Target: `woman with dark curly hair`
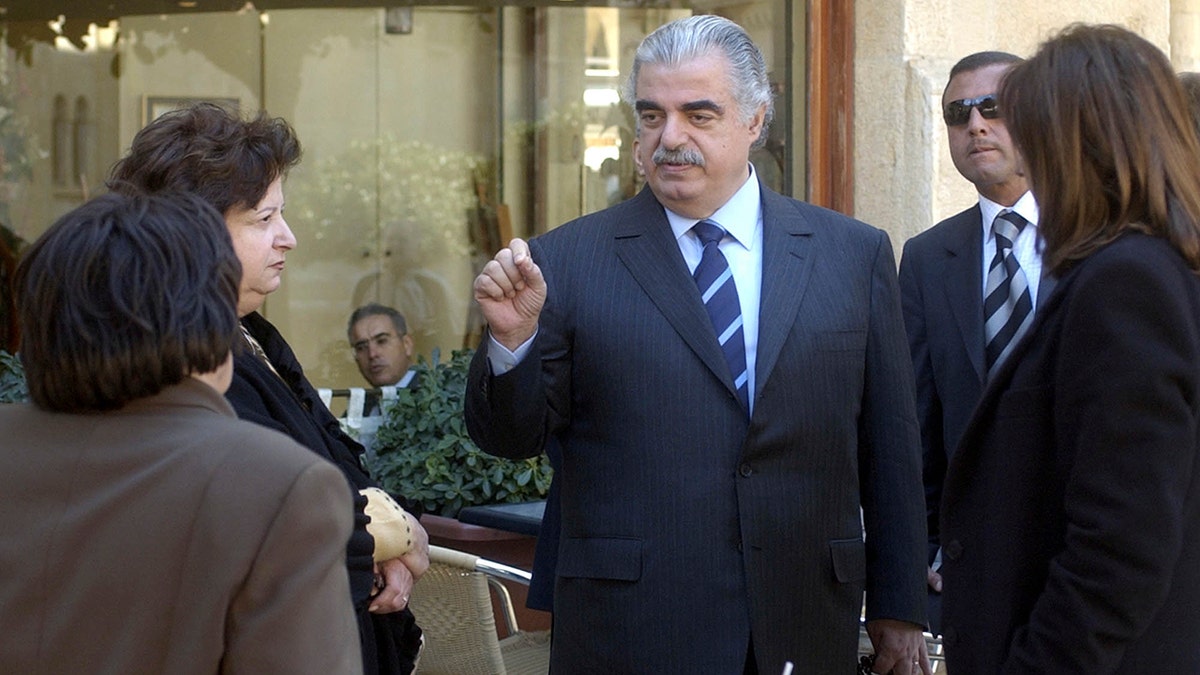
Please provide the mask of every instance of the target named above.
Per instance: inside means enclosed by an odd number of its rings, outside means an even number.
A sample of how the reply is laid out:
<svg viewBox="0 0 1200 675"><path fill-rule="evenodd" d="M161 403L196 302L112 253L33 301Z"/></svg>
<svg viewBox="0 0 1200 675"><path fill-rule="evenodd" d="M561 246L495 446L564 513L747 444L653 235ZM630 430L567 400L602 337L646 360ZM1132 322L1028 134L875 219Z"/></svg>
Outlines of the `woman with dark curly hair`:
<svg viewBox="0 0 1200 675"><path fill-rule="evenodd" d="M247 121L214 104L201 103L161 116L135 135L129 153L112 170L108 187L118 191L189 191L201 196L223 214L242 268L237 309L246 348L236 356L233 381L226 395L240 417L283 432L341 468L355 493L355 527L346 549L352 597L358 619L365 672L369 675L411 674L420 646L420 631L406 605L412 585L428 566L427 535L414 517L409 519L417 542L408 555L375 561L375 541L367 529L366 498L358 491L377 486L361 464L362 446L345 434L305 376L296 356L276 328L258 313L267 296L279 288L287 254L297 242L284 217L283 181L288 171L299 162L302 149L288 122L262 113Z"/></svg>

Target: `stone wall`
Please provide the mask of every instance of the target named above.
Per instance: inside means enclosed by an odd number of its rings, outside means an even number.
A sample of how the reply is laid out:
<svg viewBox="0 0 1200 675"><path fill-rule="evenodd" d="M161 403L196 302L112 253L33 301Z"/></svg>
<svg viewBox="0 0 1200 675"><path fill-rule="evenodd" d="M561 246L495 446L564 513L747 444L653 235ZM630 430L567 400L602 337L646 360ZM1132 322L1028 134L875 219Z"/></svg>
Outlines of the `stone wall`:
<svg viewBox="0 0 1200 675"><path fill-rule="evenodd" d="M1200 0L1013 0L1001 3L990 0L857 0L856 5L855 116L855 216L890 232L898 257L904 240L974 203L977 193L956 171L949 156L944 124L940 116L940 100L949 69L960 58L972 52L996 49L1029 56L1041 42L1072 22L1118 23L1135 30L1171 54L1178 70L1200 70Z"/></svg>

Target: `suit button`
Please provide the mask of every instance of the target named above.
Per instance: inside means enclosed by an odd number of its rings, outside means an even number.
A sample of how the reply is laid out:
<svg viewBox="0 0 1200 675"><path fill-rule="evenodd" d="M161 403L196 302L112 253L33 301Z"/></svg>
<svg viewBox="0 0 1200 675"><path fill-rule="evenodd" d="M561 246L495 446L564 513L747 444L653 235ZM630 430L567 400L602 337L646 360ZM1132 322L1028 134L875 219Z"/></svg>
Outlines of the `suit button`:
<svg viewBox="0 0 1200 675"><path fill-rule="evenodd" d="M959 559L963 552L963 548L959 540L955 539L947 543L943 549L943 553L951 560L955 560Z"/></svg>
<svg viewBox="0 0 1200 675"><path fill-rule="evenodd" d="M739 468L739 472L742 477L750 477L753 473L752 467L748 464L743 463Z"/></svg>

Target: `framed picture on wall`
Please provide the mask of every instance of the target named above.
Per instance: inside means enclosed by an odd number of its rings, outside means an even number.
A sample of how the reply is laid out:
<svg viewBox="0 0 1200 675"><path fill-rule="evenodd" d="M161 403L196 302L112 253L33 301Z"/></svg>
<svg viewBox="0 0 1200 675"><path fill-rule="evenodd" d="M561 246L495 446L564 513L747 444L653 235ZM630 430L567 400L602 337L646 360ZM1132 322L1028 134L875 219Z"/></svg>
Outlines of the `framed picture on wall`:
<svg viewBox="0 0 1200 675"><path fill-rule="evenodd" d="M185 97L151 96L143 96L144 102L143 108L142 127L156 119L164 113L184 107L197 102L208 102L216 104L229 110L235 114L239 112L239 99L226 97Z"/></svg>

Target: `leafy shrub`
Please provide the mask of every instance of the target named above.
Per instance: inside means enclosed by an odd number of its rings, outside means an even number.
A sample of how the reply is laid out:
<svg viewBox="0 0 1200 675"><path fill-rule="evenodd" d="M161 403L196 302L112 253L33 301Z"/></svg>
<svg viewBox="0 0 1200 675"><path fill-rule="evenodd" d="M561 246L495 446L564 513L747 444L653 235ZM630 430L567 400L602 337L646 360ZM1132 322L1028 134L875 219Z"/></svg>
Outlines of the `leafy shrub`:
<svg viewBox="0 0 1200 675"><path fill-rule="evenodd" d="M9 403L22 402L28 400L28 392L23 367L20 361L16 356L0 349L0 403Z"/></svg>
<svg viewBox="0 0 1200 675"><path fill-rule="evenodd" d="M480 450L467 433L463 416L467 371L474 351L455 350L449 362L439 362L439 351L434 349L432 366L421 356L415 367L415 385L398 390L396 400L385 410L385 420L378 430L375 441L375 457L371 462L370 470L384 487L422 505L427 512L454 518L462 507L484 504L532 501L546 497L553 472L545 455L531 459L514 461L491 456Z"/></svg>

